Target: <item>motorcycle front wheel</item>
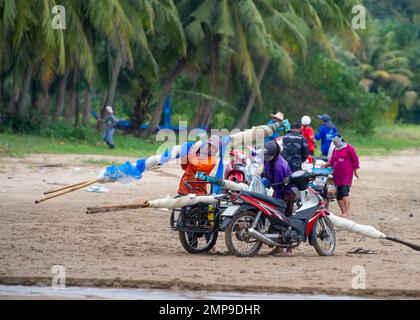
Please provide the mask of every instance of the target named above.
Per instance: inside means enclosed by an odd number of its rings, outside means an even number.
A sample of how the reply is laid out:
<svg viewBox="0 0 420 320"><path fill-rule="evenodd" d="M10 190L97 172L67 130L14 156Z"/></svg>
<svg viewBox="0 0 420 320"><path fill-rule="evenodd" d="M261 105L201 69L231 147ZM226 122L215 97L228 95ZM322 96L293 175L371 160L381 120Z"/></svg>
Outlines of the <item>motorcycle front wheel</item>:
<svg viewBox="0 0 420 320"><path fill-rule="evenodd" d="M227 227L225 231L225 242L228 249L230 253L236 256L241 257L250 257L254 256L258 253L262 246L262 242L251 237L247 234L246 230L252 226L254 222L256 217L256 213L249 211L245 211L234 217ZM261 222L259 222L256 228L257 230L261 228Z"/></svg>
<svg viewBox="0 0 420 320"><path fill-rule="evenodd" d="M315 249L317 253L321 256L331 256L334 254L336 247L336 237L335 230L332 223L328 217L320 217L317 221L313 227L310 237L311 237L311 242Z"/></svg>

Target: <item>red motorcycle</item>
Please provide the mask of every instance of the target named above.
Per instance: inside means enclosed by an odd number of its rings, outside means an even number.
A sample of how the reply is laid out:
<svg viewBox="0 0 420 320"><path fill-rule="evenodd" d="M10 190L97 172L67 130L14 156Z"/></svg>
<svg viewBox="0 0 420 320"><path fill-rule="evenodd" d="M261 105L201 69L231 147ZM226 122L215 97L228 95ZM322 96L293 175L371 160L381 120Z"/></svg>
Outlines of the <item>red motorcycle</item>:
<svg viewBox="0 0 420 320"><path fill-rule="evenodd" d="M225 179L228 180L240 183L246 183L245 171L246 163L247 158L249 157L245 152L237 150L232 150L234 151L229 152L230 159L231 159L225 170Z"/></svg>
<svg viewBox="0 0 420 320"><path fill-rule="evenodd" d="M334 227L328 217L329 213L325 206L325 202L321 195L309 186L309 182L321 174L315 174L304 171L298 171L282 184L292 184L296 195L296 208L290 216L285 215L286 203L282 200L257 193L242 191L230 191L226 198L232 204L221 213L222 227L225 231L225 239L228 250L234 255L242 257L256 256L264 243L273 247L294 248L307 241L313 246L318 254L322 256L331 256L335 252L336 244L336 239Z"/></svg>

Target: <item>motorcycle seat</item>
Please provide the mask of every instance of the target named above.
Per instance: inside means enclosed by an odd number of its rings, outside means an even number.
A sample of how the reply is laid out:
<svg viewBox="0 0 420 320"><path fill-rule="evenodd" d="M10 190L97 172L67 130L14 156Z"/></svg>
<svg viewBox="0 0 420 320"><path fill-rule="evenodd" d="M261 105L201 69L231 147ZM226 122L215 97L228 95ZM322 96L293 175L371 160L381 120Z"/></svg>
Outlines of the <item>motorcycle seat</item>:
<svg viewBox="0 0 420 320"><path fill-rule="evenodd" d="M253 197L257 199L261 200L278 208L286 209L287 206L285 201L281 199L277 199L273 197L266 195L254 192L246 191L247 192L242 192L243 195Z"/></svg>

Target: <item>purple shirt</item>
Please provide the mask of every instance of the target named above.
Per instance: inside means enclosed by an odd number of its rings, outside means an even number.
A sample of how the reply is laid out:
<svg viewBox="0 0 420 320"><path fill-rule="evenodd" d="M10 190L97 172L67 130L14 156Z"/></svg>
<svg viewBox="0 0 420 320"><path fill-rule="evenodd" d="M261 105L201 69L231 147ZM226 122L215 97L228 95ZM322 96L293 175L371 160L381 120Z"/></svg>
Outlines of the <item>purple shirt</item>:
<svg viewBox="0 0 420 320"><path fill-rule="evenodd" d="M354 147L349 144L344 148L340 150L334 149L330 162L333 169L333 174L334 182L336 186L352 186L353 174L354 170L359 168L359 159Z"/></svg>
<svg viewBox="0 0 420 320"><path fill-rule="evenodd" d="M264 161L264 167L265 177L269 180L271 184L274 184L283 182L284 178L289 177L292 173L290 168L288 164L284 158L280 154L272 166L268 161ZM273 198L281 198L284 192L288 193L290 188L289 187L285 188L281 185L276 185L278 186L273 186L274 191Z"/></svg>

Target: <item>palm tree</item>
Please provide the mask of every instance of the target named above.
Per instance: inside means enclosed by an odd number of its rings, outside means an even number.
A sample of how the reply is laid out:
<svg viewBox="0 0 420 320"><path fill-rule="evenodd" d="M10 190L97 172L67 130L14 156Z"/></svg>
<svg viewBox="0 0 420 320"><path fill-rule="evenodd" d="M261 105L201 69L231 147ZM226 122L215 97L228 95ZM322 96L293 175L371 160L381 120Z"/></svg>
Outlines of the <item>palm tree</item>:
<svg viewBox="0 0 420 320"><path fill-rule="evenodd" d="M162 82L162 86L157 99L157 103L151 118L148 128L139 134L143 137L149 136L155 129L158 125L161 118L165 99L169 95L172 88L179 75L183 72L186 66L187 44L184 30L176 6L172 0L166 0L164 1L152 1L152 7L156 15L156 20L154 26L155 31L165 40L166 44L162 46L162 44L156 44L153 53L158 57L160 62L159 67L158 81ZM152 44L154 39L151 39Z"/></svg>

